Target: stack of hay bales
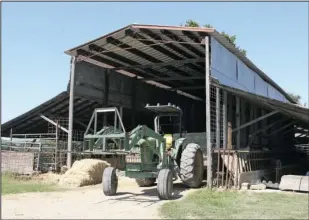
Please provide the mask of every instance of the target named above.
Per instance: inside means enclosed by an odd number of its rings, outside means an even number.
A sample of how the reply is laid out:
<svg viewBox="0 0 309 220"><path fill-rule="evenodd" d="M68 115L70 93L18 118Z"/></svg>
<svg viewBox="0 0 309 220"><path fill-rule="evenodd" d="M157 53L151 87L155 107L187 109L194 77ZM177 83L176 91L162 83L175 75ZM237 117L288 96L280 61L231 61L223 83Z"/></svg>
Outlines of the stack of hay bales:
<svg viewBox="0 0 309 220"><path fill-rule="evenodd" d="M84 186L97 184L101 183L102 179L103 172L105 168L110 166L110 164L104 161L96 159L84 159L82 160L76 161L74 162L72 167L66 171L64 175L60 178L59 183L60 185L68 187L80 187Z"/></svg>

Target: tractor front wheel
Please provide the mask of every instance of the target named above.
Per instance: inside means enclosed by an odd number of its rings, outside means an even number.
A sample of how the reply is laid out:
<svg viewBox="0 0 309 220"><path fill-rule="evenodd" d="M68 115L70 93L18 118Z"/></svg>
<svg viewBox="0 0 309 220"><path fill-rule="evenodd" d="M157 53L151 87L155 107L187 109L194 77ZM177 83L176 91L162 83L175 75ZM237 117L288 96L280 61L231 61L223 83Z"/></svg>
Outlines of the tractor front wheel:
<svg viewBox="0 0 309 220"><path fill-rule="evenodd" d="M107 196L111 196L116 194L118 186L118 179L116 173L116 169L112 167L108 167L106 168L105 168L103 173L102 180L103 193Z"/></svg>
<svg viewBox="0 0 309 220"><path fill-rule="evenodd" d="M143 179L136 179L136 183L137 183L139 187L146 187L153 186L156 180L155 178L145 178Z"/></svg>
<svg viewBox="0 0 309 220"><path fill-rule="evenodd" d="M172 197L173 187L173 176L171 170L167 169L162 169L161 171L160 169L157 179L157 188L159 199L164 200L168 200Z"/></svg>
<svg viewBox="0 0 309 220"><path fill-rule="evenodd" d="M189 143L183 151L181 156L180 167L180 175L182 180L184 184L191 188L196 188L200 186L202 182L204 173L203 160L203 155L199 145L193 143Z"/></svg>

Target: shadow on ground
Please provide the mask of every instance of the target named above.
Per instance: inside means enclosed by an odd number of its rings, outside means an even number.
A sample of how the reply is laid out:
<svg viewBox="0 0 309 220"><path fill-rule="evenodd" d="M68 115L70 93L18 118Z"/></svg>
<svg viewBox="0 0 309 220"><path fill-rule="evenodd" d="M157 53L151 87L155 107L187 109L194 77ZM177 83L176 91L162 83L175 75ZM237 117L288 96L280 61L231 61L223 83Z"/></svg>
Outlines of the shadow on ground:
<svg viewBox="0 0 309 220"><path fill-rule="evenodd" d="M158 197L157 188L155 184L154 186L148 187L142 187L142 189L140 193L125 192L117 192L117 194L101 201L96 203L96 204L100 203L107 202L110 204L113 204L119 202L124 202L126 201L139 203L144 205L142 206L145 207L150 206L157 203L161 201ZM173 192L173 196L171 200L175 200L179 199L183 196L181 193L190 189L181 183L174 183Z"/></svg>

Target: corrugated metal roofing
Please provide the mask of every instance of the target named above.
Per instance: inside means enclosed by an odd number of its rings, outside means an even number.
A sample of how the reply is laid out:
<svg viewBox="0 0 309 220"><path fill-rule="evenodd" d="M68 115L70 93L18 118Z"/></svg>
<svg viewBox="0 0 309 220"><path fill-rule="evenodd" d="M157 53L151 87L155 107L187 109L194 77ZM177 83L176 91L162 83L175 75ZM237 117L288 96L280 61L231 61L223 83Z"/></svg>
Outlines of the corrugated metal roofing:
<svg viewBox="0 0 309 220"><path fill-rule="evenodd" d="M46 124L47 122L40 117L40 113L48 117L61 117L66 118L68 117L69 103L69 95L67 91L62 92L53 98L25 113L1 125L1 130L2 136L9 136L11 127L13 129L13 133L27 133L28 131L41 133L42 129L42 126L45 126L45 131L47 129ZM81 118L90 111L90 116L94 108L99 107L99 103L97 102L78 97L74 97L74 116L77 118ZM88 119L88 117L86 121L90 119Z"/></svg>
<svg viewBox="0 0 309 220"><path fill-rule="evenodd" d="M308 128L309 126L309 109L305 107L291 103L283 102L254 94L252 93L245 92L238 89L233 88L223 85L219 83L214 81L214 83L218 86L232 94L236 95L236 96L240 97L264 107L273 110L277 110L283 114L295 119L296 120L296 124L300 124L304 128Z"/></svg>
<svg viewBox="0 0 309 220"><path fill-rule="evenodd" d="M164 81L165 85L174 88L184 87L193 85L203 87L204 82L203 78L205 74L205 62L201 58L205 57L204 50L204 45L200 42L207 36L212 36L245 63L249 67L256 72L266 81L272 85L282 93L285 94L287 99L293 101L283 90L239 51L214 29L210 28L195 28L149 25L130 25L121 29L69 50L65 52L72 56L78 55L83 55L83 59L90 57L98 63L111 67L124 74L132 75L131 70L135 74L148 79L154 79L158 82ZM14 128L14 133L25 133L37 126L38 132L43 123L47 123L38 116L41 114L68 117L69 93L63 92L39 106L3 124L2 127L2 136L8 136L11 128ZM282 113L301 121L307 127L309 123L309 109L299 106L274 100L221 85L220 86L224 89L234 94L265 106L269 108L278 110ZM74 117L81 117L87 113L91 114L93 109L100 103L82 98L74 97ZM204 97L204 92L200 93L189 90L191 94ZM167 76L172 77L172 80L164 80L157 78L161 76ZM185 80L181 82L180 77ZM146 64L150 65L145 67Z"/></svg>
<svg viewBox="0 0 309 220"><path fill-rule="evenodd" d="M89 58L107 66L104 67L116 68L144 78L149 78L153 81L160 82L160 77L176 77L183 76L187 77L194 76L205 76L205 61L197 60L193 60L205 57L203 39L207 36L213 37L242 61L250 68L261 76L267 82L276 88L291 102L296 103L286 92L254 64L236 48L222 35L213 28L180 27L176 26L142 25L132 24L113 32L64 52L72 56L80 55L83 59ZM183 88L192 85L202 86L203 81L198 79L177 80L164 81L164 85L173 88ZM205 95L203 91L190 90L190 94L201 98ZM191 61L181 65L180 62L191 59ZM143 65L152 65L151 67L142 67ZM169 65L172 61L176 61ZM160 67L155 66L160 64Z"/></svg>

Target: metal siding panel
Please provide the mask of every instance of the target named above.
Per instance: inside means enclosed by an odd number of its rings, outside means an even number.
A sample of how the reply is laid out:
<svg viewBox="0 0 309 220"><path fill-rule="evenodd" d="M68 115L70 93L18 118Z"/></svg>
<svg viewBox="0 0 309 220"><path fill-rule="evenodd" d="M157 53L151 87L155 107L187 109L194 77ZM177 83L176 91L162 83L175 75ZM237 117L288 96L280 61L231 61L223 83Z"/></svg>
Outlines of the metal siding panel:
<svg viewBox="0 0 309 220"><path fill-rule="evenodd" d="M236 66L236 57L234 56L225 48L213 38L211 38L211 73L212 77L213 77L219 80L222 84L238 88L237 78L236 71L237 71Z"/></svg>
<svg viewBox="0 0 309 220"><path fill-rule="evenodd" d="M238 70L238 81L240 85L243 89L243 90L248 92L255 93L255 91L254 86L255 88L254 79L255 81L254 76L257 75L257 74L247 67L243 62L238 59L237 60L238 66L237 64Z"/></svg>
<svg viewBox="0 0 309 220"><path fill-rule="evenodd" d="M282 94L276 89L272 86L270 85L268 85L268 97L272 99L275 99L280 101L284 101L284 98Z"/></svg>
<svg viewBox="0 0 309 220"><path fill-rule="evenodd" d="M256 74L255 77L255 93L258 95L265 96L263 97L268 97L267 92L267 84L260 76Z"/></svg>
<svg viewBox="0 0 309 220"><path fill-rule="evenodd" d="M211 73L212 77L216 78L222 84L244 91L249 92L267 97L281 101L285 102L287 98L276 89L268 83L267 83L254 71L247 66L239 59L222 45L212 37L211 40Z"/></svg>

